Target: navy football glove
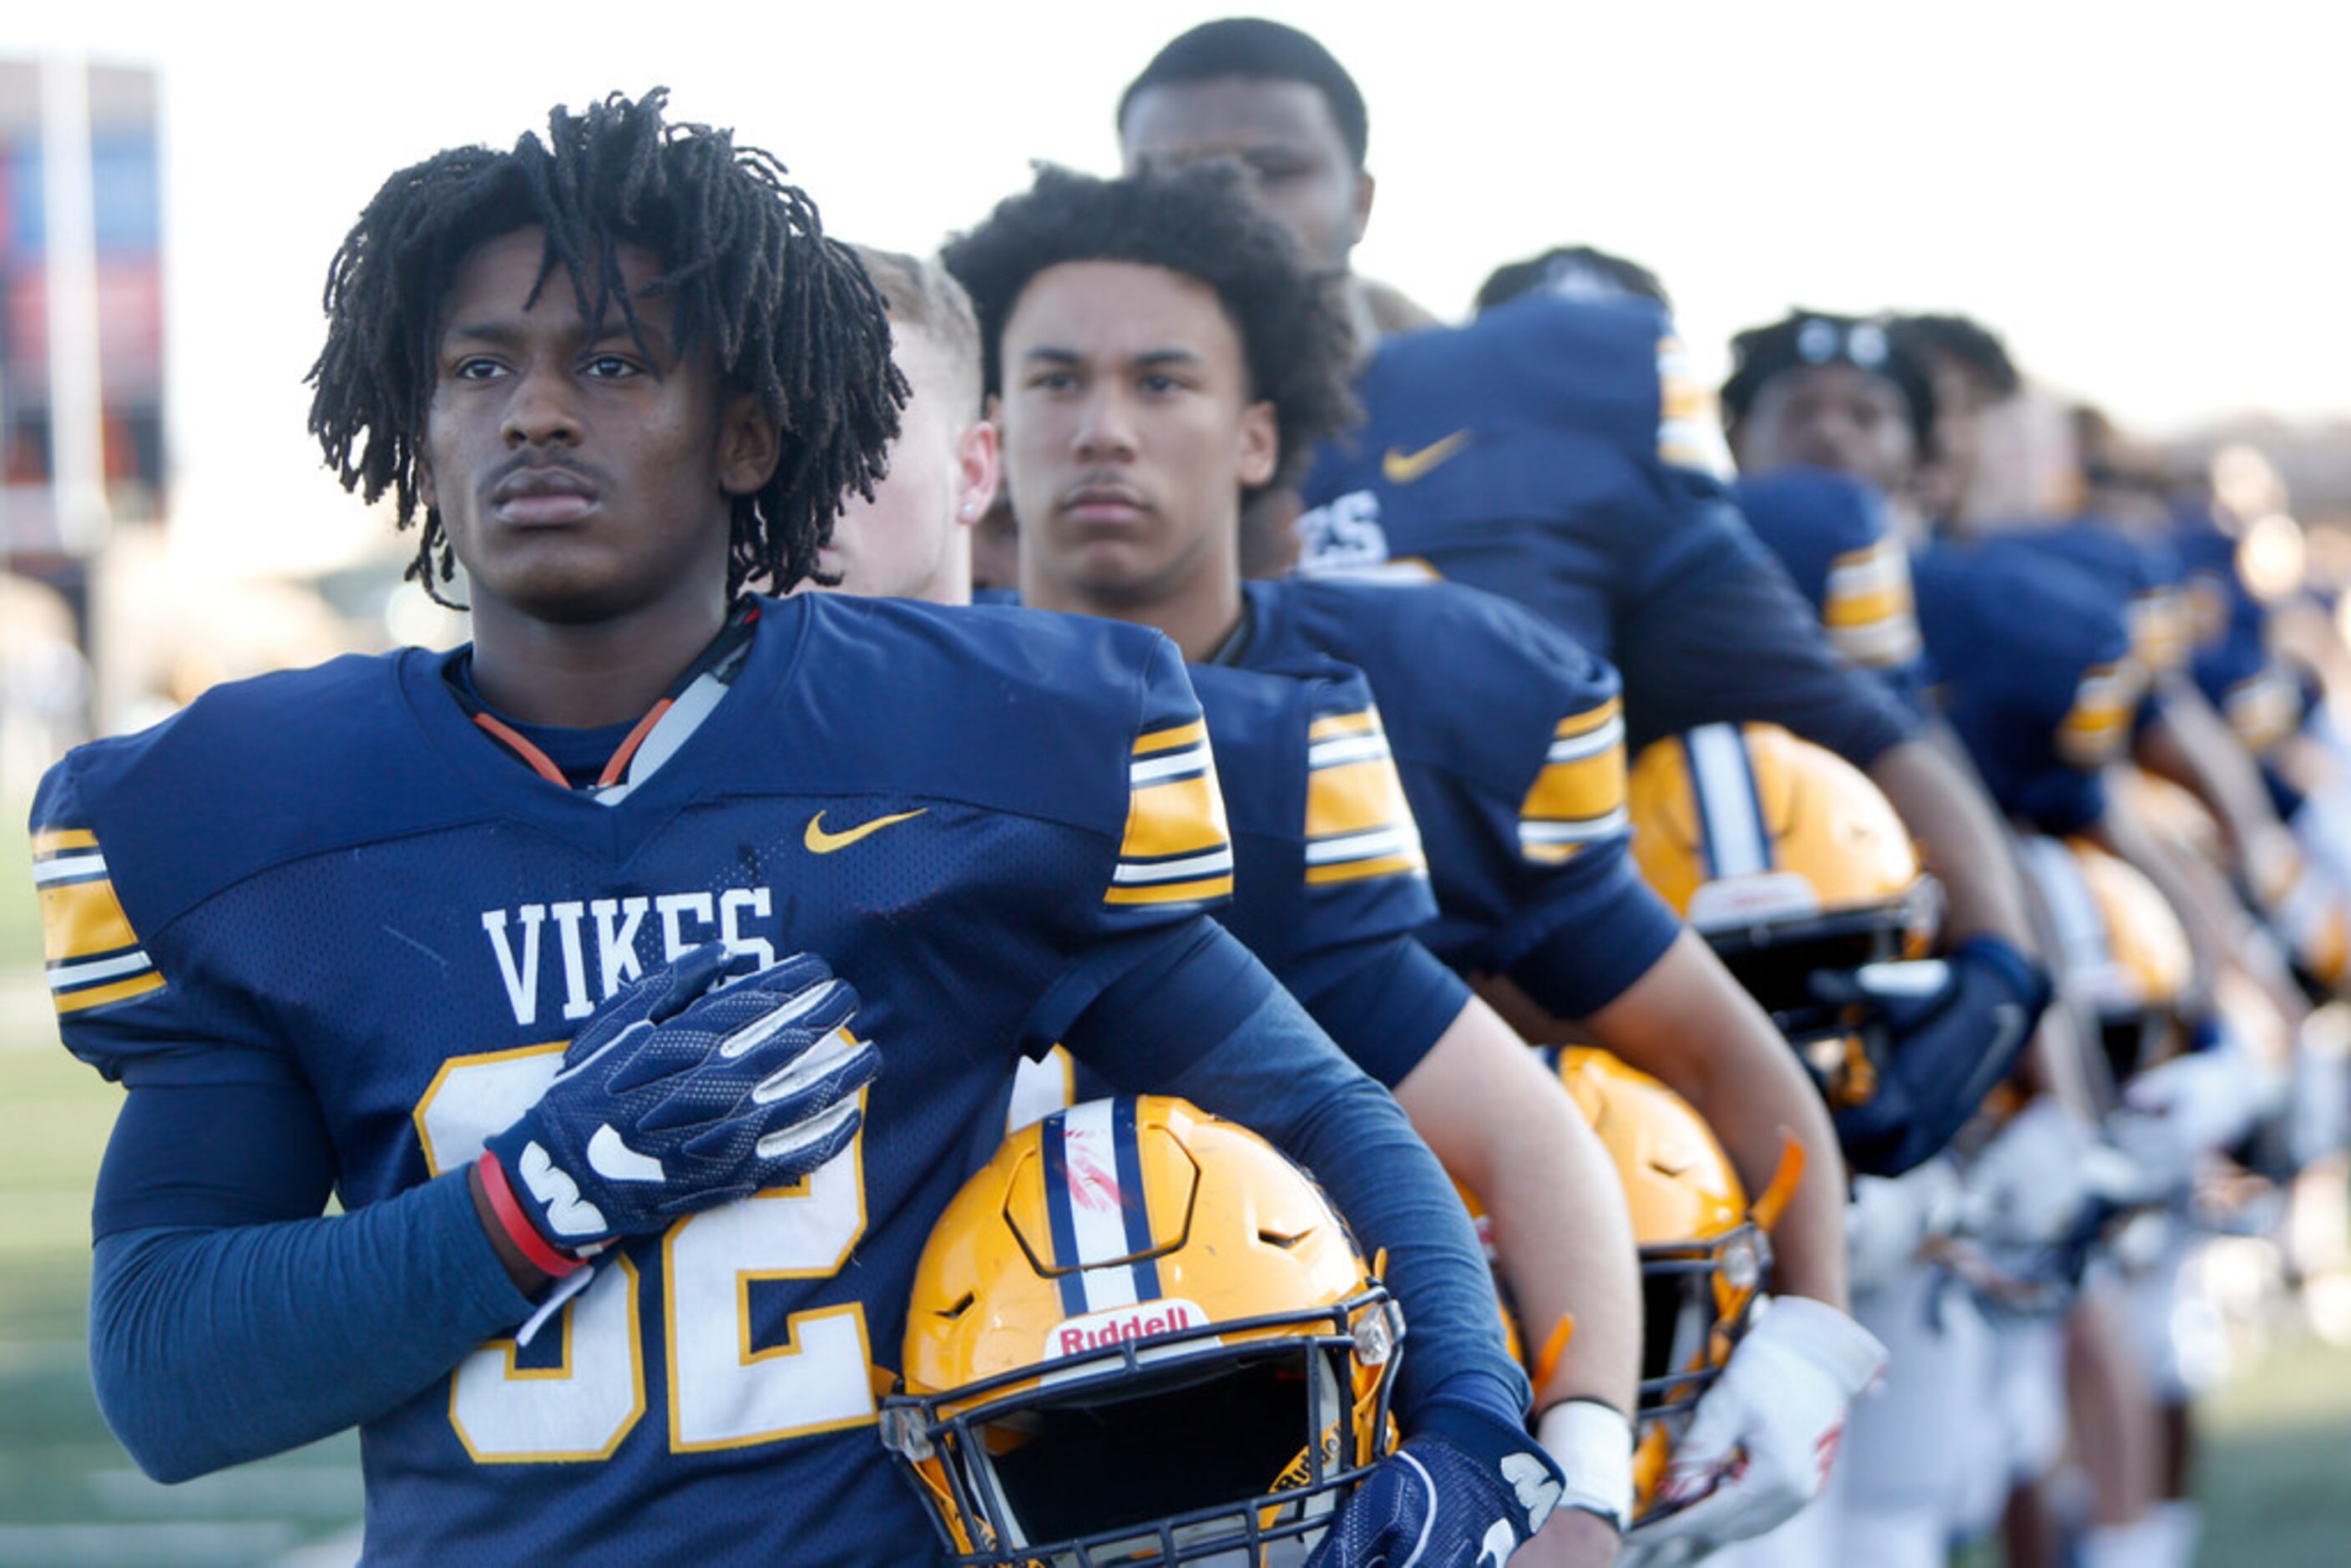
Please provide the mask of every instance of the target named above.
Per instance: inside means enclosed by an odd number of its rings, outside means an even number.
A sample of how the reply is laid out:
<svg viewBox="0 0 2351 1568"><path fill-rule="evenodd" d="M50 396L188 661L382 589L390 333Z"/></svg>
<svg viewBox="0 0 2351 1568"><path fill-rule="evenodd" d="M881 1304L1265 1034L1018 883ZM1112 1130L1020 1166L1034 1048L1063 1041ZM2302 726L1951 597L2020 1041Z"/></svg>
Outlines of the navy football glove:
<svg viewBox="0 0 2351 1568"><path fill-rule="evenodd" d="M1860 1175L1898 1176L1938 1154L1966 1122L1990 1090L2009 1074L2052 996L2045 972L2003 940L1983 935L1964 941L1942 960L1866 965L1851 971L1822 971L1812 976L1812 987L1823 1002L1866 1005L1882 1018L1891 1048L1887 1060L1876 1063L1876 1090L1868 1102L1835 1111L1834 1120L1850 1167Z"/></svg>
<svg viewBox="0 0 2351 1568"><path fill-rule="evenodd" d="M847 1146L861 1123L858 1092L879 1071L879 1053L847 1027L859 1004L855 991L812 955L795 956L758 972L714 942L626 986L600 1009L567 1050L562 1068L534 1106L486 1145L529 1223L559 1252L576 1255L620 1237L659 1231L675 1219L804 1176Z"/></svg>
<svg viewBox="0 0 2351 1568"><path fill-rule="evenodd" d="M1458 1401L1432 1401L1411 1437L1364 1478L1324 1539L1307 1560L1306 1568L1499 1568L1541 1528L1564 1491L1563 1479L1554 1461L1517 1425L1503 1423L1479 1407Z"/></svg>

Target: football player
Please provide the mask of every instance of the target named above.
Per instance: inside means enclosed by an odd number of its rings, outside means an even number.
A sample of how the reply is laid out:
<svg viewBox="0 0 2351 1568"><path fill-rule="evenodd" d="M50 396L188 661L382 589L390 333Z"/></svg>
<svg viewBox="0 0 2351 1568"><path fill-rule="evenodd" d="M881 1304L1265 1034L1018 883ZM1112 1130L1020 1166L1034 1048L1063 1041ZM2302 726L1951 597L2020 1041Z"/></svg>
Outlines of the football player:
<svg viewBox="0 0 2351 1568"><path fill-rule="evenodd" d="M2030 549L1995 528L1989 538L1942 538L1916 557L1917 615L1943 712L2001 810L2028 831L2131 835L2128 814L2110 810L2105 770L2127 747L2145 688L2125 591L2067 549ZM1907 516L1931 454L1951 494L1973 493L1978 446L1967 436L1944 448L1938 390L1920 340L1884 321L1803 312L1740 336L1723 400L1750 517L1832 624L1862 625L1894 574L1860 567L1899 548L1887 518ZM2026 1434L2056 1427L2058 1324L2003 1318L1988 1339L1957 1333L1948 1317L1939 1334L1903 1333L1896 1294L1865 1301L1864 1315L1893 1342L1896 1364L1914 1372L1857 1424L1857 1462L1844 1496L1847 1547L1891 1561L1920 1561L1940 1552L1948 1479L1926 1487L1929 1464L1959 1464L1952 1445L1922 1436L1947 1417L1916 1400L1925 1374L1947 1376L1970 1356L2040 1370L2003 1380L1997 1417ZM2070 1051L2051 1049L2037 1058L2043 1084L2057 1089L2014 1118L1970 1170L1980 1221L2017 1240L2053 1241L2074 1226L2082 1199L2091 1096ZM2073 1307L2076 1393L2086 1427L2128 1430L2148 1412L2135 1368L2102 1325L2113 1304L2090 1296ZM2091 1552L2127 1552L2146 1527L2147 1499L2112 1444L2100 1450L2100 1519L2085 1543ZM2021 1474L2010 1518L2013 1545L2032 1552L2043 1509L2035 1475ZM1905 660L1884 671L1907 694L1923 686ZM1925 1276L1915 1269L1895 1286L1914 1294ZM1970 397L1970 417L1989 400Z"/></svg>
<svg viewBox="0 0 2351 1568"><path fill-rule="evenodd" d="M1700 1440L1683 1446L1668 1486L1697 1528L1733 1535L1798 1506L1817 1489L1817 1452L1875 1365L1875 1349L1843 1313L1840 1182L1833 1132L1785 1043L1708 953L1641 884L1625 858L1621 725L1606 666L1514 606L1457 586L1241 580L1238 538L1243 495L1274 482L1288 455L1344 413L1345 341L1299 304L1312 279L1280 229L1239 200L1229 170L1113 183L1051 174L945 253L977 305L1022 542L1022 598L1031 605L1133 619L1168 631L1196 664L1265 671L1326 655L1365 672L1428 852L1439 916L1423 934L1431 951L1462 972L1509 976L1541 1004L1687 1094L1716 1125L1756 1191L1767 1186L1789 1134L1801 1138L1813 1171L1780 1229L1782 1306L1747 1343L1752 1367L1726 1375ZM1775 1403L1756 1397L1762 1379L1782 1375L1806 1394Z"/></svg>
<svg viewBox="0 0 2351 1568"><path fill-rule="evenodd" d="M1235 900L1217 914L1357 1061L1389 1087L1454 1177L1482 1196L1498 1232L1543 1239L1514 1248L1508 1275L1517 1308L1538 1334L1567 1317L1575 1328L1538 1401L1570 1476L1566 1503L1545 1540L1568 1563L1606 1562L1629 1506L1632 1403L1640 1347L1640 1311L1625 1207L1600 1143L1506 1024L1410 935L1436 916L1426 861L1369 692L1360 674L1326 659L1307 656L1264 670L1192 665L1217 754L1234 847ZM912 387L907 428L871 502L850 505L836 533L848 593L909 591L918 580L957 580L934 568L940 557L964 552L977 483L994 479L950 414L918 415L927 401L947 411L979 407L982 350L967 296L944 269L915 258L863 252L893 313L897 355ZM1280 311L1303 345L1343 343L1332 294L1235 246L1237 278L1270 275L1290 291ZM1310 351L1272 392L1287 428L1309 432L1345 404ZM1020 1077L1011 1119L1017 1125L1097 1088L1053 1061ZM1161 198L1160 227L1181 218L1204 246L1245 209L1171 190ZM1186 471L1202 490L1240 491L1228 468L1200 463ZM1040 192L1093 192L1049 178Z"/></svg>
<svg viewBox="0 0 2351 1568"><path fill-rule="evenodd" d="M1236 1113L1311 1166L1374 1249L1416 1330L1397 1402L1415 1436L1364 1483L1354 1539L1426 1538L1448 1557L1508 1553L1558 1495L1557 1472L1523 1435L1527 1381L1505 1352L1488 1269L1441 1172L1395 1109L1203 911L1222 894L1226 834L1198 706L1165 640L1107 622L736 591L754 575L787 589L814 570L841 495L878 475L902 395L880 299L773 160L706 128L664 124L661 92L553 114L544 139L443 152L391 178L367 207L331 268L311 425L344 482L422 524L415 572L435 592L464 565L475 641L448 655L413 650L221 687L157 729L76 750L46 779L32 816L57 1009L69 1048L130 1088L96 1195L91 1359L109 1420L149 1473L176 1479L361 1425L371 1557L389 1561L763 1557L841 1564L925 1560L934 1538L874 1439L873 1354L897 1344L917 1251L965 1169L939 1155L993 1113L1019 1051L1057 1039L1115 1082L1160 1085Z"/></svg>
<svg viewBox="0 0 2351 1568"><path fill-rule="evenodd" d="M1935 532L1955 538L2000 536L2048 550L2124 599L2134 655L2150 685L2130 747L2137 764L2189 789L2214 816L2236 873L2304 968L2323 988L2344 978L2341 915L2325 876L2312 873L2281 815L2294 800L2255 763L2300 708L2293 682L2273 663L2264 640L2265 608L2241 583L2232 536L2180 517L2158 460L2126 439L2095 408L2051 409L2046 399L2028 394L1999 337L1964 316L1929 315L1897 319L1893 329L1899 348L1930 372L1936 399L1931 455L1910 475L1907 488ZM2158 877L2168 899L2197 925L2199 949L2250 959L2185 868L2164 865L2161 849L2125 817L2113 825L2129 840L2130 857ZM2199 597L2225 609L2199 618L2189 607ZM2189 594L2188 560L2206 592Z"/></svg>
<svg viewBox="0 0 2351 1568"><path fill-rule="evenodd" d="M1650 300L1670 313L1671 299L1658 276L1637 262L1587 246L1555 247L1531 258L1498 267L1482 284L1474 300L1476 309L1482 313L1532 291L1590 299L1639 298Z"/></svg>
<svg viewBox="0 0 2351 1568"><path fill-rule="evenodd" d="M2007 1045L2046 1000L2020 875L2001 848L2000 823L1950 760L1917 737L1915 721L1884 691L1843 663L1721 491L1719 446L1662 311L1646 298L1589 299L1536 289L1455 329L1426 329L1380 342L1357 308L1364 428L1319 450L1302 488L1301 570L1445 576L1520 601L1622 671L1627 737L1635 744L1711 721L1774 720L1863 767L1906 819L1948 892L1949 988L1935 1027L1959 1049ZM1290 227L1311 261L1343 271L1370 216L1375 185L1367 169L1368 114L1356 84L1319 43L1297 30L1257 19L1207 22L1167 44L1122 94L1115 120L1129 171L1231 157L1249 170L1256 200Z"/></svg>

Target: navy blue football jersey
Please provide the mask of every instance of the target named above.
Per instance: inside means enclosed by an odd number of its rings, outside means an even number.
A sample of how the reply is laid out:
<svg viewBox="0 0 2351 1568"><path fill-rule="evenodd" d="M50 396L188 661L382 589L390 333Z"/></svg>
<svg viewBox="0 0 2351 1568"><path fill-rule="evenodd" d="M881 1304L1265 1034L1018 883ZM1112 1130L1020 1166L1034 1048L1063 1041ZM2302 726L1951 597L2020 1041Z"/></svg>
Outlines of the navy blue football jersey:
<svg viewBox="0 0 2351 1568"><path fill-rule="evenodd" d="M883 1054L858 1142L804 1182L691 1218L601 1260L592 1282L529 1347L492 1339L423 1395L363 1426L370 1552L402 1561L559 1562L609 1557L619 1542L686 1560L856 1563L929 1558L932 1528L876 1443L872 1364L895 1364L915 1257L961 1177L972 1124L996 1114L1014 1060L1059 1038L1154 933L1171 936L1229 891L1232 856L1204 719L1174 647L1156 633L1113 622L817 596L765 603L747 658L706 719L607 803L533 775L474 727L447 687L450 656L412 650L220 687L156 729L78 748L44 780L32 820L61 1032L76 1055L131 1084L259 1082L303 1085L333 1137L341 1204L354 1211L464 1164L542 1092L573 1030L630 977L711 939L766 961L800 949L822 954L864 998L856 1026Z"/></svg>
<svg viewBox="0 0 2351 1568"><path fill-rule="evenodd" d="M1214 916L1249 947L1361 1068L1391 1089L1408 1074L1469 1000L1467 987L1410 938L1438 915L1422 845L1370 688L1360 672L1311 653L1264 671L1196 664L1188 667L1213 742L1232 842L1234 894ZM1102 1077L1057 1051L1019 1067L1007 1121L1008 1129L1112 1091Z"/></svg>
<svg viewBox="0 0 2351 1568"><path fill-rule="evenodd" d="M1467 987L1409 938L1438 915L1422 843L1372 691L1360 673L1324 658L1312 657L1249 670L1196 664L1189 667L1218 756L1236 861L1234 898L1216 913L1364 1071L1391 1089L1407 1075L1468 1001Z"/></svg>
<svg viewBox="0 0 2351 1568"><path fill-rule="evenodd" d="M1364 424L1319 451L1303 489L1300 570L1308 575L1441 576L1520 601L1621 671L1633 744L1712 721L1759 719L1776 721L1865 765L1915 729L1901 704L1836 656L1774 559L1748 529L1724 487L1728 471L1703 394L1677 368L1680 353L1663 312L1644 300L1591 301L1529 294L1458 328L1432 328L1384 340L1362 379Z"/></svg>
<svg viewBox="0 0 2351 1568"><path fill-rule="evenodd" d="M2187 667L2193 642L2183 562L2169 539L2131 531L2094 515L2082 517L2055 527L2021 529L1996 537L2021 548L2041 550L2074 564L2121 601L2128 624L2133 655L2151 679L2169 676Z"/></svg>
<svg viewBox="0 0 2351 1568"><path fill-rule="evenodd" d="M2238 537L2222 529L2210 510L2183 510L2170 540L2179 558L2186 586L2192 647L2189 674L2257 758L2301 727L2304 705L2298 683L2283 668L2270 649L2268 607L2253 593L2237 567Z"/></svg>
<svg viewBox="0 0 2351 1568"><path fill-rule="evenodd" d="M1819 616L1832 643L1856 664L1876 672L1914 708L1921 704L1928 681L1909 570L1909 549L1892 527L1882 494L1865 481L1830 470L1797 465L1740 480L1733 489L1740 507L1757 537L1772 551Z"/></svg>
<svg viewBox="0 0 2351 1568"><path fill-rule="evenodd" d="M2133 656L2122 598L2053 554L1995 540L1984 543L1938 542L1917 553L1913 563L1919 622L1944 710L2002 810L2044 832L2062 835L2091 826L2105 810L2101 768L2119 757L2128 741L2147 680Z"/></svg>
<svg viewBox="0 0 2351 1568"><path fill-rule="evenodd" d="M1226 656L1249 669L1280 669L1319 653L1362 670L1378 704L1389 749L1425 848L1438 913L1420 937L1439 958L1463 973L1511 973L1549 1009L1582 1017L1606 1004L1656 963L1679 925L1629 861L1624 729L1614 674L1572 640L1514 606L1457 585L1296 580L1246 584L1246 617Z"/></svg>

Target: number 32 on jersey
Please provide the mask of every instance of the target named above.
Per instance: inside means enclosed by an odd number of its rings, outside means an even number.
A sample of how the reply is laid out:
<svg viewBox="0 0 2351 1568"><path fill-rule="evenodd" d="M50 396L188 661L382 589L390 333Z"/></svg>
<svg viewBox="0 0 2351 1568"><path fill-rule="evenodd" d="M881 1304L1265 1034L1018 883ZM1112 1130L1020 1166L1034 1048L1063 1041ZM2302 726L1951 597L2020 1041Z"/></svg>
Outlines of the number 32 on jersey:
<svg viewBox="0 0 2351 1568"><path fill-rule="evenodd" d="M560 1359L551 1367L522 1367L512 1338L488 1340L456 1368L450 1416L459 1439L477 1462L557 1462L607 1458L645 1413L645 1356L665 1356L670 1449L683 1453L768 1443L874 1421L869 1342L862 1306L854 1302L791 1314L783 1344L754 1350L748 1301L753 1281L830 1277L844 1264L866 1225L862 1134L840 1155L795 1186L775 1188L675 1223L662 1239L663 1285L657 1350L640 1318L638 1270L618 1255L599 1262L595 1280L541 1333L560 1333ZM535 1103L561 1063L562 1043L453 1059L444 1065L413 1113L431 1175L460 1167L478 1155L485 1141Z"/></svg>

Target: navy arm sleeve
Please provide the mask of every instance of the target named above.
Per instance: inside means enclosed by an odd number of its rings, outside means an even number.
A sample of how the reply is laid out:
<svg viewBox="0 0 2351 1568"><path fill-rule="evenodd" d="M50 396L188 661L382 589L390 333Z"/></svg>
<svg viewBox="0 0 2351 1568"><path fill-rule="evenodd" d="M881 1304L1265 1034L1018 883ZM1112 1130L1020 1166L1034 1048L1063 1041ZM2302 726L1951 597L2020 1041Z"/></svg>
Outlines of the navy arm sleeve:
<svg viewBox="0 0 2351 1568"><path fill-rule="evenodd" d="M1390 1091L1409 1075L1470 1002L1469 987L1414 937L1400 936L1311 954L1280 972L1279 978L1311 1018L1355 1063Z"/></svg>
<svg viewBox="0 0 2351 1568"><path fill-rule="evenodd" d="M1634 751L1667 735L1710 723L1757 720L1776 723L1865 768L1883 752L1916 735L1916 721L1886 685L1839 655L1783 569L1750 534L1727 503L1717 503L1725 516L1705 551L1677 562L1618 617L1614 659L1623 675L1630 744Z"/></svg>
<svg viewBox="0 0 2351 1568"><path fill-rule="evenodd" d="M90 1322L90 1364L102 1413L142 1471L171 1482L296 1447L373 1417L425 1390L487 1337L512 1329L530 1312L478 1221L462 1170L345 1216L319 1217L332 1166L315 1109L289 1106L283 1085L146 1085L131 1091L110 1145L99 1190Z"/></svg>
<svg viewBox="0 0 2351 1568"><path fill-rule="evenodd" d="M1406 1429L1437 1403L1470 1402L1511 1425L1525 1420L1531 1385L1504 1346L1491 1277L1462 1206L1444 1173L1391 1097L1336 1049L1299 1006L1229 934L1204 920L1196 940L1165 949L1105 988L1066 1042L1123 1089L1176 1093L1257 1131L1314 1175L1367 1250L1387 1249L1387 1282L1405 1310L1410 1352L1403 1358L1397 1408Z"/></svg>

